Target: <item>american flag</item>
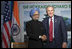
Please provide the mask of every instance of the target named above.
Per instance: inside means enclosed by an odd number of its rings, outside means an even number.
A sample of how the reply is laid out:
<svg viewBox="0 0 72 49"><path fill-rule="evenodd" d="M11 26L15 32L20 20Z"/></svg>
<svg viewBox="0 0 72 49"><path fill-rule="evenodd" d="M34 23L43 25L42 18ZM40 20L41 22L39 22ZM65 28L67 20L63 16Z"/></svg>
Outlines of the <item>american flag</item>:
<svg viewBox="0 0 72 49"><path fill-rule="evenodd" d="M9 4L10 6L9 1L5 1L5 6L3 18L3 24L2 37L2 48L10 48L10 41L11 29L11 20L12 18L10 14L10 11Z"/></svg>

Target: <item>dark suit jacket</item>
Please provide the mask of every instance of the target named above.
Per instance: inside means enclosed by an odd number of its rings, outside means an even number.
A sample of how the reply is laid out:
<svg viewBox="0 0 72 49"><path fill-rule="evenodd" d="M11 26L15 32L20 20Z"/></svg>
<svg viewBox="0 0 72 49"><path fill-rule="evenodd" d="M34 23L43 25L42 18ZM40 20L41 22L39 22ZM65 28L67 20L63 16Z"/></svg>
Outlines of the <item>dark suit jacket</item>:
<svg viewBox="0 0 72 49"><path fill-rule="evenodd" d="M56 43L55 45L58 47L61 47L63 42L67 42L67 33L65 23L62 17L60 16L54 15L54 36ZM44 26L45 26L46 31L45 35L46 33L47 39L48 44L49 42L49 17L46 18L42 21Z"/></svg>
<svg viewBox="0 0 72 49"><path fill-rule="evenodd" d="M28 44L29 48L42 48L42 41L43 40L39 39L39 37L41 34L42 36L45 31L44 27L42 22L33 20L29 21L26 23L26 31L29 38L29 46Z"/></svg>

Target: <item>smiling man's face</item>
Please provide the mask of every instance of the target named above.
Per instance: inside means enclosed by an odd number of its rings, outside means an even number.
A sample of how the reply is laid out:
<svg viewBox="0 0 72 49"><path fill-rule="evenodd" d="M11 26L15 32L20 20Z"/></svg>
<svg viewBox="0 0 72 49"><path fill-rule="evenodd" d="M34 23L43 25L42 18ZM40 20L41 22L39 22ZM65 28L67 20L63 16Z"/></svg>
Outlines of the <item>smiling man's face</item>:
<svg viewBox="0 0 72 49"><path fill-rule="evenodd" d="M54 8L50 6L51 7L47 7L46 9L46 13L47 11L48 16L52 17L54 14Z"/></svg>
<svg viewBox="0 0 72 49"><path fill-rule="evenodd" d="M35 20L38 20L39 19L39 15L38 11L35 11L34 15L31 17Z"/></svg>

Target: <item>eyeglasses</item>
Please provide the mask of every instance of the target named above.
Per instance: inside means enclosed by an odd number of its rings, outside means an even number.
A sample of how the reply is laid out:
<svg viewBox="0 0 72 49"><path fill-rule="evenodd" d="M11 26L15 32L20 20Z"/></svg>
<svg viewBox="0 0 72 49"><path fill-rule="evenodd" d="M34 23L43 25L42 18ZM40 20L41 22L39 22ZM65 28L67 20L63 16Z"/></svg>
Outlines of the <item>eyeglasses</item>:
<svg viewBox="0 0 72 49"><path fill-rule="evenodd" d="M32 16L39 16L39 14L35 14Z"/></svg>

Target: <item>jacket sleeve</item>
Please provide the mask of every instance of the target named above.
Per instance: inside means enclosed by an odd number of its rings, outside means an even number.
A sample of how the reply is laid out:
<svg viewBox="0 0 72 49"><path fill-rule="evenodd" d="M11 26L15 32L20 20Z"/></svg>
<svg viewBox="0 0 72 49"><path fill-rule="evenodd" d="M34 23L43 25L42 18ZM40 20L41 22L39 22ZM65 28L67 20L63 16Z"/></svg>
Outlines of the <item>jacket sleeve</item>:
<svg viewBox="0 0 72 49"><path fill-rule="evenodd" d="M31 26L29 22L27 22L26 25L26 32L28 36L30 39L39 40L39 35L34 33L32 33Z"/></svg>
<svg viewBox="0 0 72 49"><path fill-rule="evenodd" d="M46 35L46 30L43 22L42 21L43 31L43 35Z"/></svg>
<svg viewBox="0 0 72 49"><path fill-rule="evenodd" d="M60 18L61 22L61 26L63 37L63 42L67 42L67 32L65 22L61 16L61 20Z"/></svg>

